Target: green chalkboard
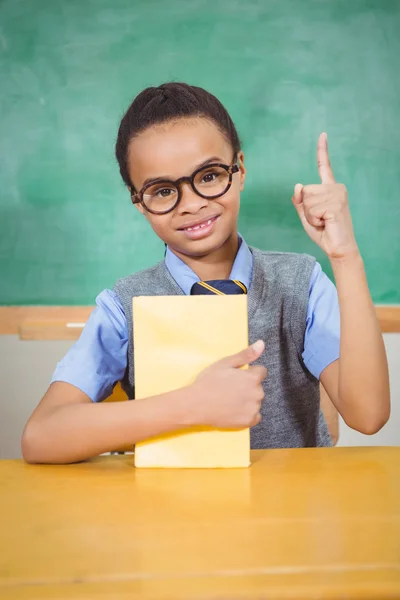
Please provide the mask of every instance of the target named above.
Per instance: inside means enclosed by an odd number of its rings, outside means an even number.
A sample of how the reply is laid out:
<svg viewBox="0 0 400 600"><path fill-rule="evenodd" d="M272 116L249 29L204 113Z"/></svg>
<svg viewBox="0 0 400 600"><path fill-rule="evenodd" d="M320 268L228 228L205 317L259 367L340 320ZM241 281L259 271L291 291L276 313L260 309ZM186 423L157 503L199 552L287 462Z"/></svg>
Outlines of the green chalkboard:
<svg viewBox="0 0 400 600"><path fill-rule="evenodd" d="M163 247L132 205L119 177L113 148L120 116L141 88L168 80L182 80L210 89L228 108L241 133L248 169L247 185L242 200L240 230L248 242L261 248L314 253L330 274L328 262L303 231L291 203L292 186L298 181L306 183L318 182L314 147L320 131L328 130L332 162L337 180L347 184L357 238L364 257L374 302L400 303L400 1L390 0L0 0L0 305L54 304L93 304L96 294L122 276L154 264L163 256Z"/></svg>

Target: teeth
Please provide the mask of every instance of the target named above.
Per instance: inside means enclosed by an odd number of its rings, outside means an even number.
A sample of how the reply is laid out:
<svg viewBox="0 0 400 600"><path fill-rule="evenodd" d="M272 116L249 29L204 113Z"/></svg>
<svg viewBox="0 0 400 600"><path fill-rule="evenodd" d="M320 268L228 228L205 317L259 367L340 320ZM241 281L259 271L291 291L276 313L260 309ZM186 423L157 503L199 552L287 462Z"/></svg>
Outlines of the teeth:
<svg viewBox="0 0 400 600"><path fill-rule="evenodd" d="M212 223L212 219L211 219L206 222L200 225L192 227L188 227L187 230L188 231L197 230L206 226L210 225Z"/></svg>

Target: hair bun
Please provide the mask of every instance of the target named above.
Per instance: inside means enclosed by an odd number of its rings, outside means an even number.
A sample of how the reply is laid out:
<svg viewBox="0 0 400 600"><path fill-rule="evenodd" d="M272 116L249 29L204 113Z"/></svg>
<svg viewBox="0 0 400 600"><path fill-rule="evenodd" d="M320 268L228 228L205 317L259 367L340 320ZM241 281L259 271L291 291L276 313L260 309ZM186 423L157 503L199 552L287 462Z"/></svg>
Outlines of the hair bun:
<svg viewBox="0 0 400 600"><path fill-rule="evenodd" d="M165 101L169 98L168 93L166 89L160 86L157 89L157 93L161 96L164 101Z"/></svg>

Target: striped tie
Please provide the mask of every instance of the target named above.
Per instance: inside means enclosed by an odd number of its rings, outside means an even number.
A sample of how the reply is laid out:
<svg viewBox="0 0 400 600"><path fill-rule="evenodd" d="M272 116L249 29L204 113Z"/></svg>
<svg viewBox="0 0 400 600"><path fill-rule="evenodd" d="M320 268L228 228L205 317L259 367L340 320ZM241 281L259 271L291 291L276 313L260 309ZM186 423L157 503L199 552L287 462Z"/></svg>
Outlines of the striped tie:
<svg viewBox="0 0 400 600"><path fill-rule="evenodd" d="M201 281L194 284L191 289L191 295L202 295L200 294L209 295L224 295L243 294L247 294L247 288L243 283L237 280L213 280L209 281Z"/></svg>

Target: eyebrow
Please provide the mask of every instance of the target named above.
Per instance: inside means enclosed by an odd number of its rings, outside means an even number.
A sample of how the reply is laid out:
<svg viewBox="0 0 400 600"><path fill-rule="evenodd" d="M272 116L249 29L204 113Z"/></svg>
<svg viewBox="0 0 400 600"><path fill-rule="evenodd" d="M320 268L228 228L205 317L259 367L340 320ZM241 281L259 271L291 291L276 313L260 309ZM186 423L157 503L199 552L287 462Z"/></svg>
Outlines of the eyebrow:
<svg viewBox="0 0 400 600"><path fill-rule="evenodd" d="M158 177L152 177L148 178L143 182L142 187L146 186L148 184L152 183L156 183L164 181L175 181L168 176L160 176ZM211 163L221 163L225 164L223 160L219 157L214 156L199 164L193 171L194 172L199 169Z"/></svg>

